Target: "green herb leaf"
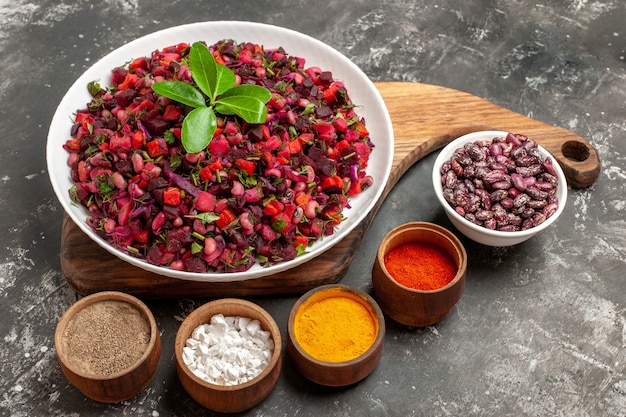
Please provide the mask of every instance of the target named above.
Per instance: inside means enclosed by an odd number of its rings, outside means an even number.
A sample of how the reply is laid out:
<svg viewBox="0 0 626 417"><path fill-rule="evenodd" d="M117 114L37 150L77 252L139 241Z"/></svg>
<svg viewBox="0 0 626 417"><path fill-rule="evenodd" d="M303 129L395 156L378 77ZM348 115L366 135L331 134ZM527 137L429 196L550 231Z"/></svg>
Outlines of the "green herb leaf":
<svg viewBox="0 0 626 417"><path fill-rule="evenodd" d="M96 81L92 81L90 82L89 82L87 87L90 94L95 97L100 91L101 89L100 84Z"/></svg>
<svg viewBox="0 0 626 417"><path fill-rule="evenodd" d="M168 130L164 132L163 137L164 139L168 145L172 145L175 141L175 138L176 140L174 133L170 130Z"/></svg>
<svg viewBox="0 0 626 417"><path fill-rule="evenodd" d="M220 215L212 212L202 212L204 213L199 213L195 215L188 215L184 217L186 217L200 220L204 223L206 224L211 223L218 220L220 217Z"/></svg>
<svg viewBox="0 0 626 417"><path fill-rule="evenodd" d="M204 150L212 139L217 127L217 119L215 113L211 107L198 107L190 112L183 121L181 134L181 138L183 145L187 152L194 153Z"/></svg>
<svg viewBox="0 0 626 417"><path fill-rule="evenodd" d="M224 92L230 89L235 85L236 79L234 72L224 65L218 65L215 61L213 55L206 46L199 42L195 42L191 47L189 59L189 66L194 80L198 86L209 98L211 104L214 104L218 96Z"/></svg>
<svg viewBox="0 0 626 417"><path fill-rule="evenodd" d="M264 123L267 116L267 109L264 102L254 97L238 96L234 96L230 97L223 97L215 104L215 108L218 113L228 115L234 114L239 116L249 123L256 124Z"/></svg>
<svg viewBox="0 0 626 417"><path fill-rule="evenodd" d="M192 254L197 254L203 251L203 246L196 242L192 242L191 249Z"/></svg>
<svg viewBox="0 0 626 417"><path fill-rule="evenodd" d="M311 102L309 102L304 109L301 114L304 115L313 114L315 110L315 104Z"/></svg>
<svg viewBox="0 0 626 417"><path fill-rule="evenodd" d="M241 84L226 91L220 96L220 100L226 97L239 96L244 96L257 99L265 103L269 101L271 97L271 92L267 88L263 87L253 84Z"/></svg>
<svg viewBox="0 0 626 417"><path fill-rule="evenodd" d="M235 114L243 118L246 122L256 124L265 122L267 111L265 104L271 99L271 92L266 88L252 84L242 84L228 90L221 95L216 105L216 110L221 113L226 114Z"/></svg>
<svg viewBox="0 0 626 417"><path fill-rule="evenodd" d="M297 253L296 257L297 256L300 256L306 254L307 252L307 246L303 244L301 244L296 247Z"/></svg>
<svg viewBox="0 0 626 417"><path fill-rule="evenodd" d="M201 107L205 107L206 105L205 99L201 92L199 91L191 85L187 83L179 81L164 81L162 82L154 83L151 88L158 94L164 96L181 103L196 108Z"/></svg>
<svg viewBox="0 0 626 417"><path fill-rule="evenodd" d="M189 60L189 67L196 86L189 83L178 81L165 81L153 84L152 89L158 94L194 108L183 120L181 139L183 146L188 153L195 153L204 150L210 142L216 130L217 122L216 112L225 115L237 115L252 124L260 124L265 122L267 115L267 109L265 105L271 98L271 92L266 88L251 84L246 84L235 86L236 78L235 73L229 68L216 62L210 50L202 42L195 42L190 49ZM204 93L209 99L208 106Z"/></svg>

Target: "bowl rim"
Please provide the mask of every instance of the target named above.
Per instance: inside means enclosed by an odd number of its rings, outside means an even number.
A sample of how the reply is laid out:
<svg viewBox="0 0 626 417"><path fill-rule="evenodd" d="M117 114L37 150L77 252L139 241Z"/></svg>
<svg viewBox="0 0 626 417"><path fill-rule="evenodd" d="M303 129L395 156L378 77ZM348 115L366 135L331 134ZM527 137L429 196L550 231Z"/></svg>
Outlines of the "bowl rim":
<svg viewBox="0 0 626 417"><path fill-rule="evenodd" d="M338 243L361 223L374 208L377 201L381 199L390 176L394 153L394 133L390 115L382 96L369 77L352 61L333 47L313 37L289 28L259 22L235 20L219 20L215 21L202 21L173 26L144 35L126 43L106 54L84 71L69 88L61 100L53 115L47 138L46 154L48 173L54 192L65 212L82 231L101 247L129 264L157 274L182 280L206 282L232 282L258 278L292 269L324 253ZM291 54L305 57L309 66L320 65L325 61L337 79L346 83L356 104L372 110L359 112L361 116L367 116L367 123L379 134L371 139L380 152L373 151L373 158L381 158L375 165L370 159L369 174L377 166L375 182L363 195L355 196L352 201L352 209L347 207L346 218L333 235L318 239L304 254L291 260L264 267L257 263L251 269L241 272L225 272L209 271L201 273L174 270L164 266L153 265L142 259L134 257L116 248L100 237L82 220L87 211L81 206L77 208L69 199L67 183L68 169L59 167L60 141L57 137L69 138L68 117L80 107L82 102L88 99L84 87L88 82L102 77L105 70L103 66L115 60L114 65L120 65L130 58L151 53L156 45L163 47L172 42L191 41L200 36L208 42L227 37L243 37L243 31L264 35L256 43L262 43L264 39L272 39L276 44L264 45L269 48L299 44L302 50L286 50Z"/></svg>
<svg viewBox="0 0 626 417"><path fill-rule="evenodd" d="M417 221L419 222L409 222L396 226L385 235L379 246L376 254L377 260L386 279L401 288L409 292L421 294L434 294L445 291L454 286L465 277L467 270L468 255L464 246L458 237L448 229L440 225L429 222ZM451 243L457 253L460 260L457 271L454 278L444 286L431 290L422 290L408 287L394 279L385 266L384 257L387 246L383 246L383 242L396 237L410 230L424 230L438 235L444 238Z"/></svg>
<svg viewBox="0 0 626 417"><path fill-rule="evenodd" d="M496 130L485 130L474 132L460 136L449 143L440 151L435 161L432 173L432 181L436 196L446 213L451 216L464 226L476 232L492 237L503 239L509 238L516 239L532 236L552 225L559 218L565 207L567 199L568 191L567 180L563 171L557 160L549 151L538 143L538 148L542 155L551 157L558 178L557 193L559 197L559 203L556 212L542 223L529 229L518 231L511 231L507 232L488 229L482 226L477 225L469 221L457 213L443 197L440 168L441 166L452 154L460 145L478 139L491 139L497 136L505 136L511 132Z"/></svg>
<svg viewBox="0 0 626 417"><path fill-rule="evenodd" d="M114 380L126 375L131 374L146 362L148 358L152 353L156 346L160 337L159 331L153 314L147 305L135 296L119 291L101 291L89 295L82 298L70 306L62 316L57 325L54 337L55 348L58 360L72 373L82 378L94 381L103 381ZM91 305L107 301L118 301L125 302L140 311L149 324L150 330L150 339L145 351L139 359L132 365L115 373L105 376L94 374L84 372L75 368L67 359L67 355L62 342L64 330L78 312Z"/></svg>
<svg viewBox="0 0 626 417"><path fill-rule="evenodd" d="M223 392L239 391L251 387L264 380L273 370L279 364L282 353L282 342L280 330L275 320L269 312L259 305L248 300L232 297L227 298L222 298L210 301L194 309L183 321L179 327L175 339L175 356L178 366L185 374L189 378L195 383L207 389ZM243 308L246 312L252 312L262 317L268 324L268 329L263 328L265 323L261 322L262 329L270 333L274 343L274 348L269 362L265 369L254 378L244 383L233 385L221 385L208 382L195 375L184 362L182 358L182 349L190 335L185 335L182 333L183 323L190 322L207 315L207 311L224 305L236 305ZM254 320L257 317L251 317L248 314L246 317ZM209 323L205 319L203 323ZM244 313L240 315L244 318Z"/></svg>
<svg viewBox="0 0 626 417"><path fill-rule="evenodd" d="M299 298L293 305L288 318L288 338L292 345L297 351L299 355L308 361L317 365L332 369L339 369L352 366L360 363L368 358L381 348L384 341L386 330L383 311L373 297L361 290L344 284L335 283L322 285L308 291ZM321 360L314 357L304 350L295 337L294 328L295 317L302 305L311 297L321 292L331 290L337 290L350 293L360 298L359 303L362 299L362 304L367 304L378 324L378 332L370 347L360 355L355 358L345 361L337 362L333 362Z"/></svg>

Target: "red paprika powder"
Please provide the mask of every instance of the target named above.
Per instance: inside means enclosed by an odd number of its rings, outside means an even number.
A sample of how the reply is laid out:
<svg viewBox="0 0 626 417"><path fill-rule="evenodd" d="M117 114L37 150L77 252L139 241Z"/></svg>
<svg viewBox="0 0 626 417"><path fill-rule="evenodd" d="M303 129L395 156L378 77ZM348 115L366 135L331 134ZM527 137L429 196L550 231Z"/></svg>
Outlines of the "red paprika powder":
<svg viewBox="0 0 626 417"><path fill-rule="evenodd" d="M433 290L446 286L455 276L458 269L456 264L450 255L436 245L420 242L408 242L400 245L389 251L384 257L385 266L390 275L398 282L407 287L419 290Z"/></svg>

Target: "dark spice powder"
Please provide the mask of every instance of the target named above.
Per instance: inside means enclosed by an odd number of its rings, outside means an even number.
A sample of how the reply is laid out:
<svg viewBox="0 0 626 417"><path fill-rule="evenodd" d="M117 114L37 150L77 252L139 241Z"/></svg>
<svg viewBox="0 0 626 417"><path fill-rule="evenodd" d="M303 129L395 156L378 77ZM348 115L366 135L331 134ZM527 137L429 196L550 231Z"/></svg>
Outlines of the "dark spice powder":
<svg viewBox="0 0 626 417"><path fill-rule="evenodd" d="M67 354L67 360L71 366L87 374L102 376L108 376L128 368L137 362L146 350L150 339L150 325L140 310L123 301L107 300L89 305L78 312L69 322L63 334L64 349Z"/></svg>

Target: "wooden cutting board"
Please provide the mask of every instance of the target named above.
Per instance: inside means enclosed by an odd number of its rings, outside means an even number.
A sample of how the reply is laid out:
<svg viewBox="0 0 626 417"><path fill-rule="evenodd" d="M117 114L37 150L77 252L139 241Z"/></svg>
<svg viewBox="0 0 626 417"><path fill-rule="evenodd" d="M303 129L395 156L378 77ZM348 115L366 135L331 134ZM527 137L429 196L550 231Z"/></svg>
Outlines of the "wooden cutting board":
<svg viewBox="0 0 626 417"><path fill-rule="evenodd" d="M105 290L123 291L144 298L209 297L299 294L320 285L337 282L344 276L364 236L384 199L403 174L417 161L463 134L481 130L499 130L523 133L534 139L551 153L562 167L570 185L577 188L586 187L594 183L600 173L600 163L595 149L584 139L569 131L524 116L467 93L443 87L418 83L382 82L376 84L390 112L395 136L395 149L393 165L389 181L379 202L366 219L344 239L324 254L296 268L270 276L238 282L208 283L181 280L153 274L124 262L97 245L66 216L63 222L61 249L61 267L67 282L77 293L84 295Z"/></svg>

